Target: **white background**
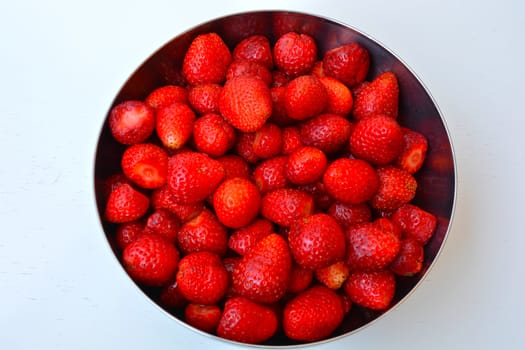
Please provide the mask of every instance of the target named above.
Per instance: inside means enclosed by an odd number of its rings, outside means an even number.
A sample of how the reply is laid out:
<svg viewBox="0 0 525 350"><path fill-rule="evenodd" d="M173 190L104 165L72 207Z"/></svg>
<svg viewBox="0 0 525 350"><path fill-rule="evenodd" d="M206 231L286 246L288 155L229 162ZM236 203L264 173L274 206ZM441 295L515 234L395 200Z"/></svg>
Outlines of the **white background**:
<svg viewBox="0 0 525 350"><path fill-rule="evenodd" d="M93 193L93 162L98 133L112 98L133 70L153 52L177 34L215 17L251 9L288 9L310 12L351 24L385 44L406 62L428 86L448 122L457 157L459 182L455 218L445 249L427 279L406 302L370 327L340 341L318 347L322 349L525 349L525 264L522 257L525 245L524 204L525 158L524 154L525 2L517 0L479 1L329 1L123 1L21 1L1 1L0 12L0 349L161 349L200 348L231 349L236 347L201 336L174 323L143 297L110 255L96 215Z"/></svg>

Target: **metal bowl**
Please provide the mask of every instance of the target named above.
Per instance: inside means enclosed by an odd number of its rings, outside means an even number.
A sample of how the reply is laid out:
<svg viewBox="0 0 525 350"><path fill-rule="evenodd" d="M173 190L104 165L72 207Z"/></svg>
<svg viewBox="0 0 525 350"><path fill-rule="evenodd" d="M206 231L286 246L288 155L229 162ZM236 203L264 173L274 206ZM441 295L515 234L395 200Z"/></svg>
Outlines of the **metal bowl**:
<svg viewBox="0 0 525 350"><path fill-rule="evenodd" d="M325 18L304 13L277 11L262 11L236 14L212 20L202 24L174 38L151 56L132 74L119 91L108 111L116 104L129 99L144 99L154 88L168 84L183 85L184 81L181 71L183 57L192 40L198 35L209 32L217 32L231 48L247 35L262 34L274 40L285 32L294 31L308 34L315 38L321 56L329 49L351 42L358 42L370 52L371 64L368 79L386 71L392 71L397 75L400 87L399 122L403 125L420 132L428 138L429 146L426 163L416 176L419 188L413 203L439 217L435 234L425 247L425 259L422 271L412 278L398 278L396 295L392 307L385 312L374 312L356 307L349 313L341 325L330 338L316 343L333 341L354 333L373 322L405 300L425 277L436 260L445 242L453 215L456 192L456 178L455 161L450 139L444 119L430 94L415 74L394 54L369 36L350 26ZM111 138L106 116L97 145L94 174L96 201L103 230L116 256L119 254L112 243L115 227L103 221L104 202L101 185L104 179L120 170L120 158L125 148ZM292 341L279 334L267 342L264 346L279 347L300 346L305 344ZM228 341L200 331L186 324L178 313L158 308L169 314L179 326L187 327L204 336L212 337L222 341ZM138 286L154 303L156 290Z"/></svg>

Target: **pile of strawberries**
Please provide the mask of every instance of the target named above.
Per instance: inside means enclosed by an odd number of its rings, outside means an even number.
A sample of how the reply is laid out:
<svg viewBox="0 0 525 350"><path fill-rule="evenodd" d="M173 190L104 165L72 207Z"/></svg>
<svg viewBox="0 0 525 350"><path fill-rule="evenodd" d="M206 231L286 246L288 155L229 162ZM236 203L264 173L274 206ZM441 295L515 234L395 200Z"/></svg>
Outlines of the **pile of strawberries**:
<svg viewBox="0 0 525 350"><path fill-rule="evenodd" d="M398 124L398 80L393 72L384 72L368 80L370 57L366 49L356 42L342 45L319 56L315 40L310 35L288 32L272 43L266 36L250 35L230 49L216 32L196 36L185 54L182 69L187 85L157 87L143 101L131 100L116 105L109 114L109 127L115 140L127 146L121 157L121 172L105 179L105 220L116 228L114 239L126 271L139 285L154 289L157 303L179 315L190 325L224 338L247 343L264 343L279 333L297 342L312 342L330 337L353 309L385 310L392 305L398 276L412 276L422 271L424 247L436 229L436 217L411 203L418 185L414 175L423 165L428 147L425 136Z"/></svg>

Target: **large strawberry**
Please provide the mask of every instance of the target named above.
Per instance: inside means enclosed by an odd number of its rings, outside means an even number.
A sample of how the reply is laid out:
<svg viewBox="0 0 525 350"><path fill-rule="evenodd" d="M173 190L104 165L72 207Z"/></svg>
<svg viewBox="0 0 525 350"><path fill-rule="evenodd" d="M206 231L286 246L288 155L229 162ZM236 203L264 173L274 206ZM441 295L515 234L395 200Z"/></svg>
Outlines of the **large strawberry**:
<svg viewBox="0 0 525 350"><path fill-rule="evenodd" d="M303 120L319 114L324 111L328 101L328 95L326 89L317 77L310 75L303 75L291 80L285 88L284 105L287 116L295 120Z"/></svg>
<svg viewBox="0 0 525 350"><path fill-rule="evenodd" d="M308 73L312 68L317 59L317 47L314 39L310 36L306 34L301 34L294 32L290 32L279 37L274 46L273 50L274 58L274 62L277 68L291 77L296 77Z"/></svg>
<svg viewBox="0 0 525 350"><path fill-rule="evenodd" d="M351 88L365 79L369 69L370 61L369 53L364 47L357 43L351 43L337 47L326 52L323 58L323 71L326 76L336 78Z"/></svg>
<svg viewBox="0 0 525 350"><path fill-rule="evenodd" d="M371 115L380 114L386 115L395 119L398 117L398 110L399 88L397 78L393 72L384 72L378 76L368 84L361 89L354 102L353 113L354 118L359 120Z"/></svg>

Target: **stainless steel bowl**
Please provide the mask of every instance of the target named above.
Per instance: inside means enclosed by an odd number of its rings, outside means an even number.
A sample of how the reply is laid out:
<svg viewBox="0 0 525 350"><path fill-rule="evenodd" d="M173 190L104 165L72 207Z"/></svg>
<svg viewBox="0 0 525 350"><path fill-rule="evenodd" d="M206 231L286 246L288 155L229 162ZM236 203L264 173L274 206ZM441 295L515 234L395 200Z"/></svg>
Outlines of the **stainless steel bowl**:
<svg viewBox="0 0 525 350"><path fill-rule="evenodd" d="M183 56L190 43L197 35L209 32L217 32L231 48L243 38L253 34L263 34L274 40L286 31L306 33L314 37L318 45L320 58L329 49L351 42L357 42L367 48L371 57L370 78L384 71L392 71L398 76L400 88L400 123L425 135L430 143L426 163L416 176L420 185L414 203L438 217L437 231L425 248L425 260L422 272L411 278L398 278L398 286L393 307L384 312L375 312L355 307L331 338L317 343L332 341L349 335L363 328L402 303L426 276L439 255L448 234L453 213L456 194L456 178L455 161L450 139L445 122L436 104L423 84L401 59L369 36L350 26L325 18L304 13L277 11L261 11L236 14L212 20L202 24L174 38L151 56L132 74L119 91L108 111L116 104L129 99L144 99L150 91L157 87L168 84L180 85L185 83L181 71ZM120 160L124 147L112 139L106 118L97 144L94 175L96 200L102 227L111 247L115 227L102 220L104 207L101 183L108 176L120 170ZM277 347L298 346L302 344L286 339L282 334L274 337L264 345ZM179 326L188 327L203 335L227 341L197 330L183 322L180 315L158 307L167 312ZM155 300L155 290L139 287L149 299Z"/></svg>

